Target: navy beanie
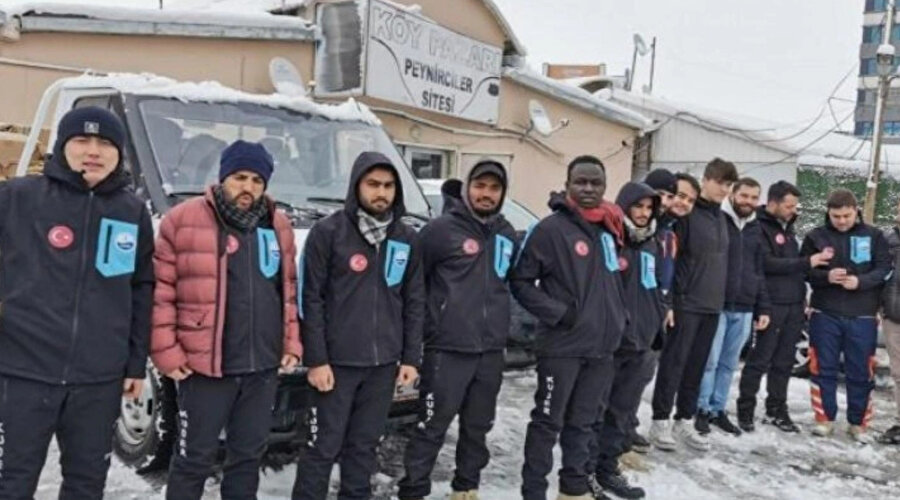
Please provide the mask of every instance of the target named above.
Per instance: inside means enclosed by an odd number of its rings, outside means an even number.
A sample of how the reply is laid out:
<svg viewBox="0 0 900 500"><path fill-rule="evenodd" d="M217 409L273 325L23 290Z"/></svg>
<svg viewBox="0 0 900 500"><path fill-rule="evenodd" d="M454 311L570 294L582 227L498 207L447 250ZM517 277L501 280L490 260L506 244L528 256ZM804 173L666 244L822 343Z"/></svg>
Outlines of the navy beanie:
<svg viewBox="0 0 900 500"><path fill-rule="evenodd" d="M92 106L91 107L77 108L66 113L60 121L57 128L57 137L54 154L60 158L64 158L64 152L65 145L71 138L79 136L97 136L109 140L118 149L121 164L126 135L124 126L120 119L113 113L103 108Z"/></svg>
<svg viewBox="0 0 900 500"><path fill-rule="evenodd" d="M663 190L675 194L677 191L677 184L675 175L666 169L654 169L645 178L644 183L648 185L655 190Z"/></svg>
<svg viewBox="0 0 900 500"><path fill-rule="evenodd" d="M261 144L249 142L242 140L237 140L222 151L220 164L219 177L219 183L233 173L240 170L248 170L257 173L267 185L274 169L274 161L272 156Z"/></svg>

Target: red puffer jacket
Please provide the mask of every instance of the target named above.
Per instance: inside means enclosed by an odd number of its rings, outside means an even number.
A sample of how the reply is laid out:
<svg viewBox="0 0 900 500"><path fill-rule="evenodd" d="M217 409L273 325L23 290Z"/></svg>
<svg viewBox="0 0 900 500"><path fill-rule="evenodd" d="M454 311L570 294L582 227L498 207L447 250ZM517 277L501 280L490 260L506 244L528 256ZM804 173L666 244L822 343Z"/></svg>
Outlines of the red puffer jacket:
<svg viewBox="0 0 900 500"><path fill-rule="evenodd" d="M205 196L186 201L173 208L161 222L154 255L156 282L152 320L151 360L162 373L168 373L186 364L193 371L211 377L222 377L222 340L225 314L228 255L225 249L225 241L210 189ZM296 252L293 230L287 218L275 209L274 204L268 199L273 217L273 225L281 252L281 268L283 288L284 353L302 357L299 327L296 294L297 289Z"/></svg>

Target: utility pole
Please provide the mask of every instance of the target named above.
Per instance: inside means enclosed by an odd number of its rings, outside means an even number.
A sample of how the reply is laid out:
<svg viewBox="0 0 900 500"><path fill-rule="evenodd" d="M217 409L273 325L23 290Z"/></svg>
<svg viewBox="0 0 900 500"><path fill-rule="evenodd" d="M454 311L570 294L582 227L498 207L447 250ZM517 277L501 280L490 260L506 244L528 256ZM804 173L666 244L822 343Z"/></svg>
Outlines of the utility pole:
<svg viewBox="0 0 900 500"><path fill-rule="evenodd" d="M869 224L874 223L875 209L877 201L877 191L880 173L880 163L884 110L889 93L891 81L895 77L893 68L895 49L891 43L891 34L894 22L895 12L895 6L894 1L888 1L886 8L885 23L883 27L882 43L878 48L876 55L876 61L878 76L878 88L875 115L873 126L873 137L872 146L863 215L864 221Z"/></svg>

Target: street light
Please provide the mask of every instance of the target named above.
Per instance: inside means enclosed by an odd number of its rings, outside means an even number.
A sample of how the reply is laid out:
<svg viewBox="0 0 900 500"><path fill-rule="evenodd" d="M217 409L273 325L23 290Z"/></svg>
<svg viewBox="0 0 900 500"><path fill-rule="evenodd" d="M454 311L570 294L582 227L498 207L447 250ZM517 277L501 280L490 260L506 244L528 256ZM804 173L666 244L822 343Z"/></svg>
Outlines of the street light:
<svg viewBox="0 0 900 500"><path fill-rule="evenodd" d="M876 49L876 69L879 79L878 92L873 130L873 138L871 158L867 183L863 215L864 221L870 224L874 223L875 209L877 197L877 190L880 173L880 161L883 130L883 116L891 81L898 76L894 71L895 47L889 43L883 43ZM893 19L888 20L888 26L893 26ZM888 17L893 18L893 8Z"/></svg>

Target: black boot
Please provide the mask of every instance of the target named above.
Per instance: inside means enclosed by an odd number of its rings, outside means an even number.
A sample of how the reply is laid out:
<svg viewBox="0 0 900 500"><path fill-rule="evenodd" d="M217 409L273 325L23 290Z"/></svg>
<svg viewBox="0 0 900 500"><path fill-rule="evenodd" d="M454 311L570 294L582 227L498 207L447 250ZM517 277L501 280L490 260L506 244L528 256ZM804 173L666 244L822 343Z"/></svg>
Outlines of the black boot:
<svg viewBox="0 0 900 500"><path fill-rule="evenodd" d="M752 409L748 409L744 410L739 408L738 413L738 426L745 432L751 433L755 431L754 417Z"/></svg>
<svg viewBox="0 0 900 500"><path fill-rule="evenodd" d="M605 494L603 488L596 479L596 475L590 475L588 485L589 485L590 493L595 500L613 500Z"/></svg>
<svg viewBox="0 0 900 500"><path fill-rule="evenodd" d="M896 445L900 444L900 425L895 425L891 427L877 438L878 442L883 444Z"/></svg>
<svg viewBox="0 0 900 500"><path fill-rule="evenodd" d="M728 417L726 412L721 411L711 419L711 422L725 432L732 434L739 437L742 433L741 429L740 429L732 423Z"/></svg>
<svg viewBox="0 0 900 500"><path fill-rule="evenodd" d="M706 435L711 432L709 423L710 419L710 414L703 411L699 411L694 419L694 425L695 429L698 433L702 435Z"/></svg>
<svg viewBox="0 0 900 500"><path fill-rule="evenodd" d="M635 431L631 437L631 450L638 453L643 454L649 453L651 447L651 443L647 439L647 438L640 434Z"/></svg>
<svg viewBox="0 0 900 500"><path fill-rule="evenodd" d="M613 473L605 472L598 472L595 476L597 482L603 489L608 491L621 498L630 499L640 499L645 497L645 492L642 488L630 485L626 477L617 470Z"/></svg>
<svg viewBox="0 0 900 500"><path fill-rule="evenodd" d="M767 415L765 423L771 424L780 430L787 433L799 433L800 429L792 420L785 406L771 412L767 411Z"/></svg>

